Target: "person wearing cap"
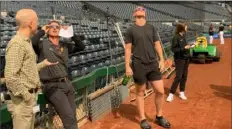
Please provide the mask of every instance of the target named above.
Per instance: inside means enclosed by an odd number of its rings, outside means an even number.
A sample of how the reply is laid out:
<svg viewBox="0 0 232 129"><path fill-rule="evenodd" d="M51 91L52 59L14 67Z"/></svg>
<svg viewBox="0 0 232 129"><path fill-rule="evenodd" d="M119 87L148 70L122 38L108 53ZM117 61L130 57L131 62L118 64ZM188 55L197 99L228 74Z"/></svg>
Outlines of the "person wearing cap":
<svg viewBox="0 0 232 129"><path fill-rule="evenodd" d="M40 61L46 58L52 61L60 62L55 66L48 67L44 69L39 72L41 81L43 85L43 92L47 100L53 105L55 110L58 114L62 122L65 129L77 129L76 109L75 96L75 91L68 76L68 59L69 59L68 55L79 51L84 50L85 46L81 41L81 37L75 35L71 38L74 42L74 44L68 43L60 40L59 33L61 28L67 29L67 27L63 26L57 21L53 20L48 23L48 25L43 26L32 39L33 46L38 56L38 60ZM44 40L40 41L40 38L44 36L46 33L48 37L48 40Z"/></svg>
<svg viewBox="0 0 232 129"><path fill-rule="evenodd" d="M224 44L224 25L221 23L220 22L219 30L220 44Z"/></svg>
<svg viewBox="0 0 232 129"><path fill-rule="evenodd" d="M126 76L133 76L136 88L136 96L137 108L139 112L140 121L140 125L142 129L151 129L151 127L147 120L146 120L144 108L144 93L146 89L146 82L149 81L151 85L156 91L155 99L156 113L155 122L161 126L165 128L170 128L170 124L167 119L165 119L162 115L163 104L164 98L164 86L161 73L160 71L164 69L164 60L163 53L157 30L151 25L146 22L146 9L140 6L135 9L135 10L133 15L135 19L135 24L129 28L126 32L125 37L125 62ZM157 52L160 60L158 62L156 53ZM132 60L132 64L130 66L130 59Z"/></svg>

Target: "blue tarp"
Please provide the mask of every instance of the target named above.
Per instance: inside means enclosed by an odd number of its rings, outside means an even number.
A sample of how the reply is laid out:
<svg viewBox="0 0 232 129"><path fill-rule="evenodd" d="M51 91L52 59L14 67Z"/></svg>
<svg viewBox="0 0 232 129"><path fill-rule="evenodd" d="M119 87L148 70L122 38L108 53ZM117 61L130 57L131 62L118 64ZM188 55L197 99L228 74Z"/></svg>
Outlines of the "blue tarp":
<svg viewBox="0 0 232 129"><path fill-rule="evenodd" d="M214 34L213 37L215 38L219 38L218 34Z"/></svg>

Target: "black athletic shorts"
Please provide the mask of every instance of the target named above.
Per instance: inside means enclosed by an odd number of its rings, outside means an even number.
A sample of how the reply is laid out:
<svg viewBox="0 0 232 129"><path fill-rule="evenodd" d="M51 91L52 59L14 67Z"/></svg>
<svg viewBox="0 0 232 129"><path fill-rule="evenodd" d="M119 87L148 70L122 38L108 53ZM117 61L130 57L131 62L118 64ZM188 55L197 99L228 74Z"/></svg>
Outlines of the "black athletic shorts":
<svg viewBox="0 0 232 129"><path fill-rule="evenodd" d="M160 80L162 79L162 75L158 67L159 67L159 65L157 61L151 62L153 63L145 64L141 63L141 61L132 61L132 65L133 77L135 83L139 85L143 85L144 84L148 81L155 81Z"/></svg>

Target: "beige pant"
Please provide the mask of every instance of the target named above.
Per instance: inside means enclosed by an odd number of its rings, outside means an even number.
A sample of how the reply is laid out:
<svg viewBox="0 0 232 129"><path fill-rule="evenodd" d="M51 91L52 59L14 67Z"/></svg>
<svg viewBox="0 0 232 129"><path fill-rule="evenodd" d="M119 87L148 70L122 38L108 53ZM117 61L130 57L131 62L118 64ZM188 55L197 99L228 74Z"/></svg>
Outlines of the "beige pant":
<svg viewBox="0 0 232 129"><path fill-rule="evenodd" d="M11 94L10 93L11 99L12 100L7 101L7 106L8 110L12 115L13 125L13 129L34 129L34 126L35 116L33 112L33 108L36 104L36 95L34 94L33 93L34 97L32 99L27 102L26 102L20 97L16 97Z"/></svg>

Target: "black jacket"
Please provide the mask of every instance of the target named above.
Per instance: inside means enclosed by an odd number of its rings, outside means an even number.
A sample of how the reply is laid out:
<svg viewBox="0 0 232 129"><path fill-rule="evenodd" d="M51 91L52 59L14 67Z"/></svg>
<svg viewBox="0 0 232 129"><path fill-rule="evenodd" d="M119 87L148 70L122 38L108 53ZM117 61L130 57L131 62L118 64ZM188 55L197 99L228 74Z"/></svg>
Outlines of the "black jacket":
<svg viewBox="0 0 232 129"><path fill-rule="evenodd" d="M219 32L222 31L224 31L224 26L219 26Z"/></svg>
<svg viewBox="0 0 232 129"><path fill-rule="evenodd" d="M174 52L174 59L188 59L190 56L190 52L189 50L184 48L187 44L187 42L185 38L185 36L182 36L178 34L175 34L172 40L172 49L171 47L173 54Z"/></svg>
<svg viewBox="0 0 232 129"><path fill-rule="evenodd" d="M214 32L213 27L210 27L209 30L209 35L212 36L214 35Z"/></svg>
<svg viewBox="0 0 232 129"><path fill-rule="evenodd" d="M81 41L81 38L77 36L73 35L72 40L76 43L74 44L62 42L60 40L59 46L56 46L52 44L49 40L46 40L40 41L40 38L46 33L42 30L40 30L33 38L32 36L32 41L33 47L38 57L38 61L40 62L44 60L44 59L48 59L48 61L53 62L60 62L56 65L47 67L43 69L39 72L41 81L44 81L66 77L69 75L68 68L68 55L79 51L84 50L85 46L84 45Z"/></svg>

